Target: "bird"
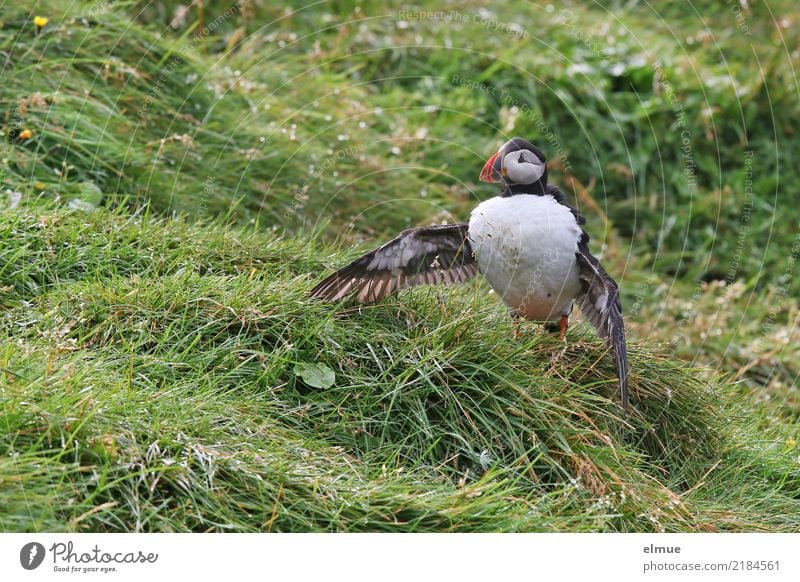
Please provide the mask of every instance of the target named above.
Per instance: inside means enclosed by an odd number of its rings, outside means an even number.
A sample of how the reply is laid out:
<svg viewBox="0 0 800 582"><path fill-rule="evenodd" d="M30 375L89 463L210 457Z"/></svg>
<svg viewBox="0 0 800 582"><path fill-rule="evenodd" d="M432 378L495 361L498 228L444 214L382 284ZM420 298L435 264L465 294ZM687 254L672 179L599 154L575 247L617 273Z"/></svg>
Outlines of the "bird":
<svg viewBox="0 0 800 582"><path fill-rule="evenodd" d="M480 181L501 185L500 194L482 202L473 210L468 223L430 225L407 229L388 242L356 259L324 279L310 291L309 297L335 303L352 296L361 304L375 303L401 290L419 285L451 284L464 283L480 273L506 305L512 318L546 323L559 322L561 339L565 341L570 315L575 304L608 345L616 365L620 402L623 409L628 410L628 359L622 309L618 285L589 250L590 237L583 228L585 219L558 188L548 183L547 162L543 152L526 139L515 137L506 142L485 163L479 176Z"/></svg>

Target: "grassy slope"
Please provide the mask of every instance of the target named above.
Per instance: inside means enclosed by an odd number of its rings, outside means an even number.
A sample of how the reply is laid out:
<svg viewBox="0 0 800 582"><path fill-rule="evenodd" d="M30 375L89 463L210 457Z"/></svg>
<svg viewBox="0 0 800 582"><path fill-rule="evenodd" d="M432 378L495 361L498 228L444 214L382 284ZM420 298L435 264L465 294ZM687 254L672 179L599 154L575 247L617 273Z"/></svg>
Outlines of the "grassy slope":
<svg viewBox="0 0 800 582"><path fill-rule="evenodd" d="M546 18L540 32L518 43L490 34L468 34L474 52L453 48L453 27L430 19L399 28L396 11L358 24L339 24L363 16L345 2L316 13L254 5L184 51L176 40L196 21L194 12L179 31L152 32L169 3L128 5L126 13L72 10L62 17L55 1L35 8L52 19L44 34L34 37L28 11L10 9L0 31L7 60L0 92L9 139L1 169L6 186L23 194L23 207L0 214L0 280L3 286L0 529L55 530L627 530L798 529L800 478L796 461L797 413L796 302L780 287L794 226L789 213L771 214L776 204L767 172L758 175L759 226L737 266L738 287L696 288L693 279L732 266L731 236L739 225L743 197L740 150L728 147L715 167L717 141L698 136L693 151L703 169L702 197L685 190L669 104L658 94L637 103L570 28ZM608 229L604 259L614 273L624 272L631 334L637 413L628 419L614 406L613 373L599 343L583 326L572 330L568 350L533 330L521 342L512 340L506 315L480 285L463 291L421 290L358 314L302 301L314 275L347 258L292 235L314 229L326 240L381 234L434 218L464 217L474 199L488 195L474 184L475 169L502 132L538 136L542 129L490 94L452 85L452 75L496 83L544 114L560 145L569 144L570 170L554 168L554 179L563 184L606 180L577 197L599 238L604 207L622 225L636 212L637 234ZM663 22L641 7L624 22L636 32L620 43L619 54L656 49L695 126L702 125L702 78L724 70L711 51L684 46L658 32ZM764 87L754 81L743 100L731 99L725 86L707 89L721 116L730 119L745 102L749 138L763 153L771 131L759 112ZM296 363L323 362L337 373L332 389L310 389L293 373ZM733 63L749 51L719 13L706 16ZM595 34L612 16L572 6L580 31ZM214 223L155 219L141 204L154 210L224 217ZM740 385L675 364L673 355L710 364ZM775 81L776 116L794 114L797 101ZM709 262L690 265L691 252L681 252L684 231L691 225L689 248L714 249ZM761 55L779 80L790 70L778 51ZM577 76L545 40L590 68ZM71 197L112 210L69 211L65 204ZM518 18L512 4L492 2L501 22ZM781 152L792 152L791 124L782 122ZM367 15L387 14L384 5L364 4ZM689 63L703 69L698 79L682 74ZM21 127L36 130L32 140L14 138ZM764 393L773 396L773 405L752 407ZM210 2L205 23L225 8ZM755 25L770 28L765 15L751 15ZM769 311L756 299L766 293L773 299ZM263 228L280 225L287 237Z"/></svg>
<svg viewBox="0 0 800 582"><path fill-rule="evenodd" d="M758 419L716 384L703 383L674 361L643 349L633 349L635 415L625 416L615 403L613 370L598 340L577 327L564 353L556 339L533 331L517 342L503 310L482 293L451 292L444 312L434 291L423 290L359 314L305 302L309 271L320 269L320 254L297 243L229 228L196 226L103 212L38 212L6 214L0 227L5 247L13 240L29 259L23 269L13 260L3 270L8 306L2 326L4 460L0 465L3 529L174 530L571 530L798 529L800 474L792 456L770 444L779 434L758 432ZM307 388L292 371L299 362L323 362L337 373L335 386L324 390Z"/></svg>

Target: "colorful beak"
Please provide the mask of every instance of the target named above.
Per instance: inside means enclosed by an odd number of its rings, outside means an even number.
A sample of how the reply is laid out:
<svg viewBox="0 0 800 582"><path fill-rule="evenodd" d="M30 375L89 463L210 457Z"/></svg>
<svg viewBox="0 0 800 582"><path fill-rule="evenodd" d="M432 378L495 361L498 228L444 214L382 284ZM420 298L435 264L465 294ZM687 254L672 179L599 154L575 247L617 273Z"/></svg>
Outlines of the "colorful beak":
<svg viewBox="0 0 800 582"><path fill-rule="evenodd" d="M485 182L495 183L501 181L501 169L502 159L499 152L488 159L483 168L478 179Z"/></svg>

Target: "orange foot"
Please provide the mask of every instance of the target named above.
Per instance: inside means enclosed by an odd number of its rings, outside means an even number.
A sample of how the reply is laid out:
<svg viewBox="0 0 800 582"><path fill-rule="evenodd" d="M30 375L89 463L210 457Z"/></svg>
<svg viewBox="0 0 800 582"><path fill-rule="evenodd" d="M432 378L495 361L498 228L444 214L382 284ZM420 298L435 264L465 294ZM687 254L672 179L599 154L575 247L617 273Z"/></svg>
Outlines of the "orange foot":
<svg viewBox="0 0 800 582"><path fill-rule="evenodd" d="M560 319L560 341L566 341L566 333L568 326L568 315L562 315Z"/></svg>

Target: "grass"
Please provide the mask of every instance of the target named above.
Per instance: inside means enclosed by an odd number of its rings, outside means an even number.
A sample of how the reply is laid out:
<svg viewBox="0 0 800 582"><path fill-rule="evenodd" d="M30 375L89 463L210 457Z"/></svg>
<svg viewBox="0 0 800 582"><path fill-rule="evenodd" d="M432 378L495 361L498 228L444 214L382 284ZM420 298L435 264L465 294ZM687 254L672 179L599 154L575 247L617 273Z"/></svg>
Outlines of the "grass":
<svg viewBox="0 0 800 582"><path fill-rule="evenodd" d="M550 15L531 4L538 28L516 37L490 32L484 24L400 15L403 4L335 2L312 10L254 1L231 13L227 2L206 2L170 27L177 2L137 2L72 5L53 1L8 6L1 20L3 142L0 175L8 206L0 212L0 531L799 531L800 509L796 214L791 207L797 102L791 61L781 46L796 41L792 3L757 4L744 13L753 36L745 35L725 5L698 16L667 3L566 4ZM312 303L304 296L323 273L355 256L354 243L381 238L409 225L465 218L476 201L492 194L475 179L484 157L508 134L527 135L550 151L552 177L581 206L607 269L620 279L631 346L633 414L625 415L616 404L614 369L601 341L583 323L572 327L566 347L534 325L515 341L506 312L480 281L462 288L412 290L380 305L361 309ZM470 9L446 3L435 8L470 15L487 8L496 23L528 22L515 3L476 1ZM694 182L687 179L679 112L690 130ZM324 389L301 373L308 364L335 375ZM31 25L34 13L51 18L40 34ZM753 58L770 74L754 75ZM770 35L774 45L752 41Z"/></svg>
<svg viewBox="0 0 800 582"><path fill-rule="evenodd" d="M637 346L632 350L636 412L626 416L616 404L614 369L600 341L583 326L573 329L566 350L554 337L531 328L522 341L514 340L505 311L481 290L449 290L444 307L436 291L422 290L357 314L304 299L324 256L317 247L248 230L100 211L35 211L5 214L0 229L5 245L13 239L31 256L25 269L3 268L7 307L2 327L3 445L3 529L118 531L572 531L797 530L800 473L785 434L760 431L761 418L717 381L703 381L670 358ZM320 363L336 373L336 382L325 390L305 385L294 371L298 363Z"/></svg>

